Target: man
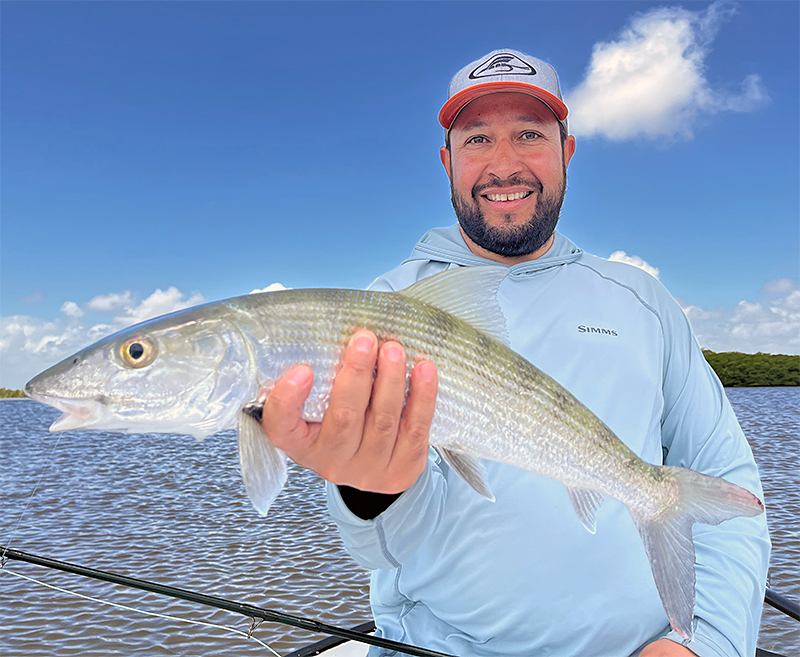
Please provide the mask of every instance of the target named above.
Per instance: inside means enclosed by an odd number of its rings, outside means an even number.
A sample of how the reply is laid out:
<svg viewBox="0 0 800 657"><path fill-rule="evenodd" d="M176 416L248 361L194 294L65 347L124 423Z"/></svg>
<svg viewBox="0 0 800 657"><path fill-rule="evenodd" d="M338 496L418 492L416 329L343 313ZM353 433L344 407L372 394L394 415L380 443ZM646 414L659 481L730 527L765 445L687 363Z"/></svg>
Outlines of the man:
<svg viewBox="0 0 800 657"><path fill-rule="evenodd" d="M765 517L731 520L717 527L694 525L697 589L694 638L690 643L670 631L637 530L624 506L608 498L598 512L596 534L590 534L580 523L561 484L506 465L486 461L488 483L497 500L494 504L479 496L427 446L437 386L435 366L425 360L414 365L405 406L406 363L402 347L392 340L379 346L373 334L359 330L349 343L322 424L305 423L300 414L314 376L306 365L294 367L277 383L264 408L264 429L275 445L328 480L329 508L353 557L372 572L371 601L380 635L457 655L575 655L710 656L754 654L769 553ZM516 51L502 49L468 65L454 77L439 120L447 131L441 159L450 181L458 226L428 232L407 262L375 282L373 289L395 290L450 267L502 262L510 268L498 294L514 349L569 389L647 462L684 466L725 478L762 496L753 456L716 377L706 363L681 310L655 279L635 268L589 256L555 230L565 190L567 167L575 151L555 71L547 63Z"/></svg>

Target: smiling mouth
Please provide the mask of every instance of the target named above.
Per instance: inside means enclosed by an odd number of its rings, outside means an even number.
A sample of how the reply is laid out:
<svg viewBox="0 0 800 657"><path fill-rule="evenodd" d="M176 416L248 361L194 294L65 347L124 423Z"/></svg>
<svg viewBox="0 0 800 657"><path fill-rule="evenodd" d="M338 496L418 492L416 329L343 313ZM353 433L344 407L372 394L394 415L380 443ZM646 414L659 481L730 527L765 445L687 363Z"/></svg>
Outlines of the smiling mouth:
<svg viewBox="0 0 800 657"><path fill-rule="evenodd" d="M496 202L503 202L519 200L525 198L529 196L534 193L531 191L526 191L522 192L518 192L510 194L483 194L484 198Z"/></svg>

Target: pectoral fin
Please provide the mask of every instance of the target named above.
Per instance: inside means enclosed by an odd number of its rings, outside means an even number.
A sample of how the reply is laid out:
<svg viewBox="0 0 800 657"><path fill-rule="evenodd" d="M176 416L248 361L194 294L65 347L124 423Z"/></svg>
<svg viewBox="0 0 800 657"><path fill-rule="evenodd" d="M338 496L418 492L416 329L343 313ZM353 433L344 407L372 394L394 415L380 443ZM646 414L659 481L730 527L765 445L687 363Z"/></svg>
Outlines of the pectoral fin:
<svg viewBox="0 0 800 657"><path fill-rule="evenodd" d="M247 404L238 415L238 437L240 466L245 489L253 505L262 516L266 516L269 508L284 486L287 477L286 454L275 447L263 431L261 423L261 405Z"/></svg>
<svg viewBox="0 0 800 657"><path fill-rule="evenodd" d="M491 492L486 481L486 477L484 468L480 460L462 453L456 452L437 446L436 448L442 456L447 464L472 487L479 493L494 503L495 497Z"/></svg>

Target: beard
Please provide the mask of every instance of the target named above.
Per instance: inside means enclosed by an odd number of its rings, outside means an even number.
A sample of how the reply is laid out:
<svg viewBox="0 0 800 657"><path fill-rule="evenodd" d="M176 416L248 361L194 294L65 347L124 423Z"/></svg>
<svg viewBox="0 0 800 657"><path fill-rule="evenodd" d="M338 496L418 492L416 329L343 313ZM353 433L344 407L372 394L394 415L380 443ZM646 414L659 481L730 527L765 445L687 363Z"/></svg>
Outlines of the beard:
<svg viewBox="0 0 800 657"><path fill-rule="evenodd" d="M473 187L471 203L456 192L451 181L451 199L459 223L467 236L475 243L491 252L504 257L516 257L528 255L540 249L552 235L558 222L566 188L566 170L562 182L553 193L545 194L541 182L537 179L526 179L515 176L503 181L497 181ZM528 220L520 225L492 226L487 223L477 200L484 190L494 187L511 187L513 186L527 186L537 190L538 198L535 210ZM506 214L504 218L509 222L513 219L513 214Z"/></svg>

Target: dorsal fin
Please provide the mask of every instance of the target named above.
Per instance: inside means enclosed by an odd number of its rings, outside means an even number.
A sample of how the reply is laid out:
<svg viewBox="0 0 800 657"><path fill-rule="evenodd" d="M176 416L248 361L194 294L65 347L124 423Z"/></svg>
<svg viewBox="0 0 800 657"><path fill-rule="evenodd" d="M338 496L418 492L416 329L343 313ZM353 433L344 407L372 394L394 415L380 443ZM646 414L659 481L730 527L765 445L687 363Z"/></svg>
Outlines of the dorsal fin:
<svg viewBox="0 0 800 657"><path fill-rule="evenodd" d="M508 346L510 341L504 316L497 300L498 288L509 272L509 267L500 265L480 265L449 270L423 279L400 291L401 294L426 302L457 317Z"/></svg>

